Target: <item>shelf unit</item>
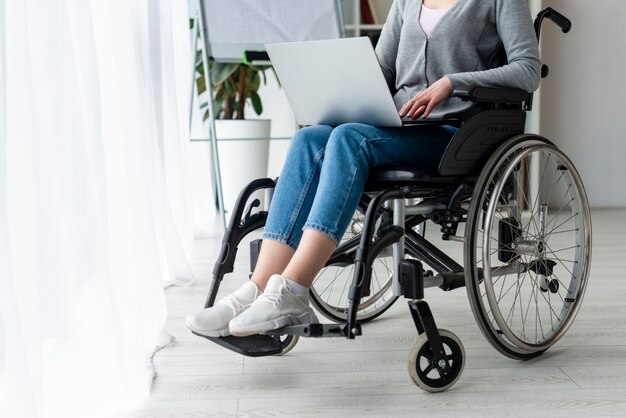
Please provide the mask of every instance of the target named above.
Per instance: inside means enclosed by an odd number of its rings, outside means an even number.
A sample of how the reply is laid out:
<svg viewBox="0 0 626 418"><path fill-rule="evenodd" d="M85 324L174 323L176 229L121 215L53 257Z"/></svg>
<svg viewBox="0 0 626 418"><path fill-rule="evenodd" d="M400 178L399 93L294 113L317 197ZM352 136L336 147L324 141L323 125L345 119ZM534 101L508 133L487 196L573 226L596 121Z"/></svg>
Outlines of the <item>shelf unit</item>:
<svg viewBox="0 0 626 418"><path fill-rule="evenodd" d="M363 23L361 17L362 13L361 6L361 0L343 0L341 1L344 20L344 26L346 37L356 37L366 35L370 35L381 31L383 26L383 22L377 24ZM365 0L376 3L377 9L381 8L387 11L390 6L391 6L392 0Z"/></svg>

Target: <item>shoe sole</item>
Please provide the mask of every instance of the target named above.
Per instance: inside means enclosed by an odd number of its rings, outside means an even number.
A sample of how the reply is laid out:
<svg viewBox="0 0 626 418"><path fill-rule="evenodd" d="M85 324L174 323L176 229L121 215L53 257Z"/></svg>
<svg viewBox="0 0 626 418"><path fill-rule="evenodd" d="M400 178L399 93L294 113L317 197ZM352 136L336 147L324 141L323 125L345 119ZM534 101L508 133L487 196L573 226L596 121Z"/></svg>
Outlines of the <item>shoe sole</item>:
<svg viewBox="0 0 626 418"><path fill-rule="evenodd" d="M240 337L254 335L281 328L290 325L294 325L310 323L319 323L317 316L312 312L306 312L298 316L290 315L285 316L269 321L247 326L230 327L230 333L231 335Z"/></svg>
<svg viewBox="0 0 626 418"><path fill-rule="evenodd" d="M229 328L218 330L204 330L198 329L194 327L189 323L186 321L186 326L194 333L202 336L209 337L226 337L231 335Z"/></svg>

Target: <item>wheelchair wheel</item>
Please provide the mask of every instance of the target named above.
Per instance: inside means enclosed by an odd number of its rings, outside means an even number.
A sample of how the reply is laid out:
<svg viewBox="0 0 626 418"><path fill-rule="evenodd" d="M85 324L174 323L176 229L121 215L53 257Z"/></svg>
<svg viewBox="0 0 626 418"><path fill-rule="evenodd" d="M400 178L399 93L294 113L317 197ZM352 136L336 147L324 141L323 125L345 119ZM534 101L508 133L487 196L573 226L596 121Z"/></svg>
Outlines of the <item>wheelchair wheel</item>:
<svg viewBox="0 0 626 418"><path fill-rule="evenodd" d="M414 383L422 389L429 392L440 392L444 391L453 385L459 378L464 368L465 362L465 354L463 345L458 337L451 332L441 328L439 332L450 368L449 373L444 373L438 368L433 359L432 350L425 333L418 336L409 353L408 364L408 371L410 376Z"/></svg>
<svg viewBox="0 0 626 418"><path fill-rule="evenodd" d="M356 245L349 246L350 239L357 243L362 229L363 217L362 212L356 212L351 223L343 237L339 249L348 242L348 247L343 254L333 256L329 264L324 267L316 277L310 290L310 296L313 303L324 316L333 321L340 322L347 320L348 304L348 297L354 273L354 255L356 251ZM366 322L379 316L392 306L399 297L394 297L392 284L393 276L393 261L391 247L382 249L376 256L371 268L371 292L369 296L362 298L357 314L357 321Z"/></svg>
<svg viewBox="0 0 626 418"><path fill-rule="evenodd" d="M478 179L468 211L465 238L465 272L468 295L477 323L488 340L494 347L507 356L519 359L531 358L540 354L559 340L571 325L580 307L588 280L591 246L591 219L586 195L581 179L569 158L543 137L524 135L510 140L499 148L486 164ZM533 173L538 175L535 181L526 181Z"/></svg>
<svg viewBox="0 0 626 418"><path fill-rule="evenodd" d="M283 349L280 353L275 355L282 355L286 354L292 350L297 344L299 340L299 336L295 335L283 335L285 336L276 337L282 345Z"/></svg>

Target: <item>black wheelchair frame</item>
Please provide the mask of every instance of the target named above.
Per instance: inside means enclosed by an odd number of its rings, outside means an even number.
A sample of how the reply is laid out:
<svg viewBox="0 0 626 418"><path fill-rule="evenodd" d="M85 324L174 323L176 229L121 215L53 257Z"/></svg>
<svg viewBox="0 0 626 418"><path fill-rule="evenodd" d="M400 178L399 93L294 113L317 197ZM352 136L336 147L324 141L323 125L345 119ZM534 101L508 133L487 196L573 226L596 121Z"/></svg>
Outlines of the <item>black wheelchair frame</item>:
<svg viewBox="0 0 626 418"><path fill-rule="evenodd" d="M459 129L450 142L435 174L402 167L380 168L372 171L359 206L365 214L361 232L336 248L326 265L353 265L354 273L348 299L345 320L335 324L306 324L289 326L261 335L246 337L204 337L231 350L247 356L261 356L283 354L292 348L299 337L342 337L353 339L361 334L359 307L361 300L370 295L372 263L384 248L394 247L395 298L401 295L407 299L419 337L409 356L409 373L418 386L430 392L445 390L457 381L464 367L464 349L459 339L448 331L438 329L431 311L424 298L424 288L439 286L444 292L467 286L475 318L490 343L503 354L516 359L525 359L537 356L558 340L571 324L584 294L590 262L591 229L588 206L582 183L571 162L548 139L524 133L526 112L532 109L533 94L518 90L475 87L455 90L452 96L477 103L481 111L472 115L446 117L441 120L419 120L415 123L457 125ZM521 227L523 205L534 214L536 205L527 198L520 181L520 168L532 152L540 152L544 159L555 160L555 174L568 177L565 203L570 196L576 234L573 239L580 249L573 249L574 264L568 269L572 277L569 284L554 274L555 265L562 260L551 250L546 250L545 231L559 223L560 209L553 224L546 227L548 208L546 203L537 204L537 219L528 220L528 226ZM541 330L543 337L527 338L525 329L522 334L493 300L494 275L512 273L518 276L535 273L528 281L534 286L526 310L526 320L521 308L522 329L528 317L533 296L536 305L545 300L550 310L554 311L549 297L560 298L563 304L560 313L549 313L553 332ZM238 247L244 236L265 226L267 211L254 211L260 204L259 200L247 201L255 191L275 188L276 181L266 178L253 181L240 193L224 236L220 254L213 270L213 278L204 307L213 307L223 276L233 271ZM415 228L429 220L440 226L443 239L463 242L465 246L465 268L423 237ZM548 17L566 33L571 29L571 21L555 10L547 8L535 18L535 32L539 40L543 20ZM251 270L253 272L261 243L257 240L251 243ZM493 268L478 258L486 259L497 256L502 265ZM466 223L465 237L456 236L459 223ZM405 199L420 199L418 203L407 209ZM548 76L548 66L542 66L542 77ZM491 255L491 240L498 241ZM505 208L508 215L504 217L499 208ZM568 291L563 298L559 289ZM435 271L425 270L424 263ZM535 320L535 335L539 333Z"/></svg>

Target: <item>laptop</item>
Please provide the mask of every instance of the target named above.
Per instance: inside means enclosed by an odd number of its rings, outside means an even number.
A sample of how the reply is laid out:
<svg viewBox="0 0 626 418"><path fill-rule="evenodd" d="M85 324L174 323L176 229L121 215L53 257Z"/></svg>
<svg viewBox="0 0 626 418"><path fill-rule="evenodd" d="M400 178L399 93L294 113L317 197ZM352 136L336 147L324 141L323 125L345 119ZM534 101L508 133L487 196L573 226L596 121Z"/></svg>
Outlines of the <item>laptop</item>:
<svg viewBox="0 0 626 418"><path fill-rule="evenodd" d="M400 127L402 123L371 43L368 37L322 40L265 44L266 51L281 83L298 124L303 125L323 124L333 126L350 122L358 122L381 127Z"/></svg>

